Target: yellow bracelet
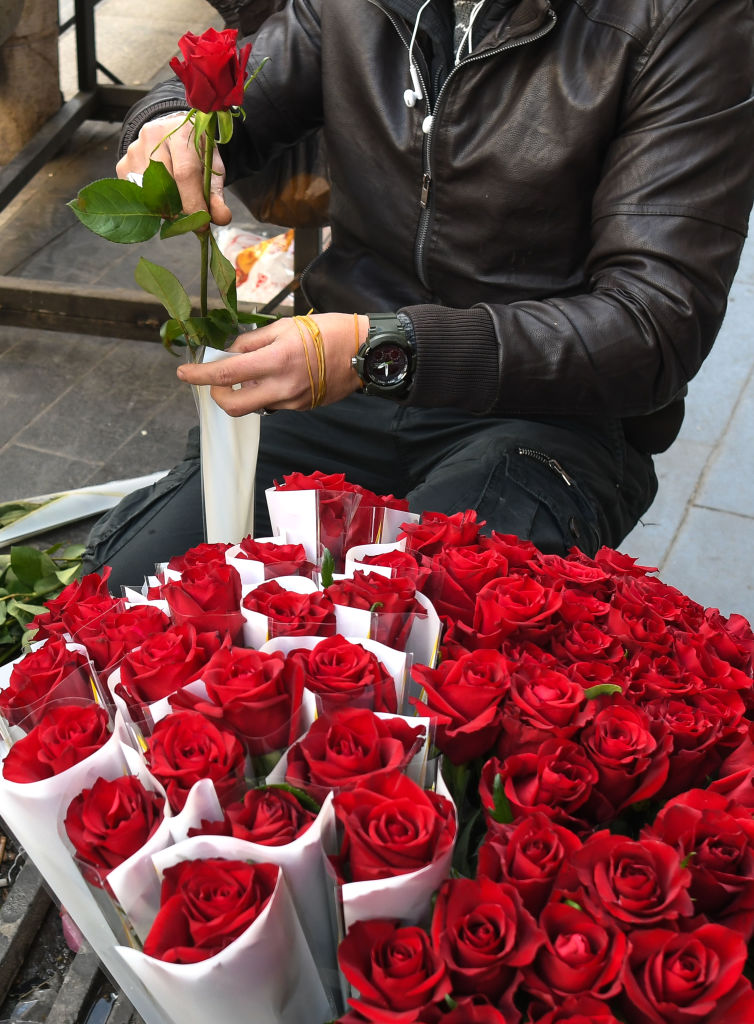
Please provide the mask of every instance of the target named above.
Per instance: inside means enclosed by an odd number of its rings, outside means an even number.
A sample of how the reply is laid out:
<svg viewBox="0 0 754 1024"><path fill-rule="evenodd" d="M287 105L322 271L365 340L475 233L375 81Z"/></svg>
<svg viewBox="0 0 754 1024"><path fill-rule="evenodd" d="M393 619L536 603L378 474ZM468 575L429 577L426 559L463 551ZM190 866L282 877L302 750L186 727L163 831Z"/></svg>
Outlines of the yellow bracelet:
<svg viewBox="0 0 754 1024"><path fill-rule="evenodd" d="M293 316L304 348L312 396L312 409L324 403L327 389L326 370L326 364L323 338L319 327L309 314L302 316ZM313 345L317 359L317 385L315 385L305 336L301 325L307 329Z"/></svg>
<svg viewBox="0 0 754 1024"><path fill-rule="evenodd" d="M298 316L294 316L293 319L300 336L304 350L311 391L311 408L315 408L316 395L314 382L311 367L307 344Z"/></svg>

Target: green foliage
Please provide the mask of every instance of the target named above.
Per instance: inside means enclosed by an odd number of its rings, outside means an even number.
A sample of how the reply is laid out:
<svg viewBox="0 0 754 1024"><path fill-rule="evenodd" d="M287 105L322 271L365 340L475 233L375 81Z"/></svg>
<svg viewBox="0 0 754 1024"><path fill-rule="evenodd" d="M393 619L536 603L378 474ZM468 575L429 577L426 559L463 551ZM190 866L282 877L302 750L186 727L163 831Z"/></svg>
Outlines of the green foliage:
<svg viewBox="0 0 754 1024"><path fill-rule="evenodd" d="M63 588L80 575L84 545L74 545L63 548L58 544L42 551L29 546L12 546L9 553L0 554L0 665L10 661L21 653L27 626L34 617L44 611L44 602L57 596ZM13 508L24 507L30 503L16 503L0 505L0 519L13 514Z"/></svg>

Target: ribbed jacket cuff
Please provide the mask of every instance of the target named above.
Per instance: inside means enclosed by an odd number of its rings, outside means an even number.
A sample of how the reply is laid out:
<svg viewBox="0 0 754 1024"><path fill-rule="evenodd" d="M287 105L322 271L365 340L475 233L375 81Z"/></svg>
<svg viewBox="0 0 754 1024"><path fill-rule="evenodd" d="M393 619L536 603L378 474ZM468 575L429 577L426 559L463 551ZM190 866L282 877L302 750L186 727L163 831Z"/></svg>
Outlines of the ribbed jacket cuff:
<svg viewBox="0 0 754 1024"><path fill-rule="evenodd" d="M405 306L399 311L411 319L417 348L417 365L413 384L405 403L423 407L452 407L478 414L489 412L495 402L498 390L499 366L498 344L491 317L486 309L480 306L462 310L432 305Z"/></svg>

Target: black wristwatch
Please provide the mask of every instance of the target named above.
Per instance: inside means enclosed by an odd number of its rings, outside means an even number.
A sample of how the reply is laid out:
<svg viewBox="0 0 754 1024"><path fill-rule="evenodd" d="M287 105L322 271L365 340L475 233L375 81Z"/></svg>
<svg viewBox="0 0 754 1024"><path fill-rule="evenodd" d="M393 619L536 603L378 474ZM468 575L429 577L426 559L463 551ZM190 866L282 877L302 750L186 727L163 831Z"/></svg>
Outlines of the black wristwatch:
<svg viewBox="0 0 754 1024"><path fill-rule="evenodd" d="M363 383L363 394L389 398L401 398L408 392L413 378L416 361L416 351L414 342L396 314L368 314L370 327L365 340L351 364Z"/></svg>

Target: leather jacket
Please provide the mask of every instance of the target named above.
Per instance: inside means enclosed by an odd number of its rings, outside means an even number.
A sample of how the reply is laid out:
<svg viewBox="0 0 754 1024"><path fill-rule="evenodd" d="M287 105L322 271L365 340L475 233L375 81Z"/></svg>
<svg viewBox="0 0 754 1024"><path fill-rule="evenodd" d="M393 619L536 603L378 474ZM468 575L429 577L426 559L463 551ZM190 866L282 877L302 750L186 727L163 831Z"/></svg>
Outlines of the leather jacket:
<svg viewBox="0 0 754 1024"><path fill-rule="evenodd" d="M422 12L413 53L424 96L409 108L409 46L421 0L292 0L254 36L251 63L271 58L245 95L246 116L223 151L229 180L252 175L283 147L322 127L330 170L332 243L306 271L303 288L312 306L321 311L372 312L401 309L412 321L419 356L409 404L458 407L473 414L621 419L634 446L651 453L667 448L681 425L684 390L714 343L746 234L754 190L754 11L750 0L488 0L475 20L471 53L454 63L451 0L436 0ZM163 83L129 114L123 149L145 120L186 103L179 83Z"/></svg>

